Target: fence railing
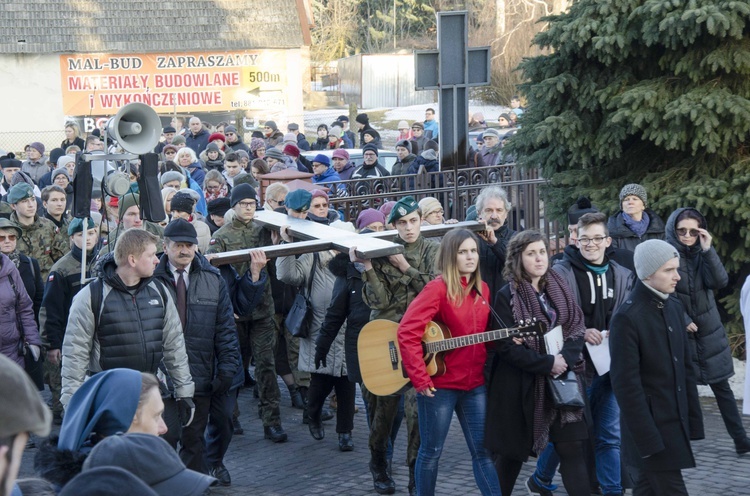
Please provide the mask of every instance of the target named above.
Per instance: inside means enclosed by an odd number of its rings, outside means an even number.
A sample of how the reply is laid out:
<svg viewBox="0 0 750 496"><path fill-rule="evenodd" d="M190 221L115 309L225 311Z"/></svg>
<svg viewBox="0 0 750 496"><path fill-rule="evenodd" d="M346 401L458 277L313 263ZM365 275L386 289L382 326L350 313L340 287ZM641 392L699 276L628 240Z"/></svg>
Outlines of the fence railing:
<svg viewBox="0 0 750 496"><path fill-rule="evenodd" d="M508 219L509 225L516 230L535 228L546 234L550 241L551 251L556 252L565 246L566 233L564 227L545 213L545 206L543 186L547 181L539 175L539 170L523 170L511 164L409 175L364 178L342 181L346 188L346 196L330 192L332 208L339 210L347 221L355 221L361 211L368 208L377 208L389 201L396 201L410 194L418 201L426 197L436 198L443 205L446 219L465 220L468 208L475 203L476 198L484 187L494 184L505 189L511 203Z"/></svg>

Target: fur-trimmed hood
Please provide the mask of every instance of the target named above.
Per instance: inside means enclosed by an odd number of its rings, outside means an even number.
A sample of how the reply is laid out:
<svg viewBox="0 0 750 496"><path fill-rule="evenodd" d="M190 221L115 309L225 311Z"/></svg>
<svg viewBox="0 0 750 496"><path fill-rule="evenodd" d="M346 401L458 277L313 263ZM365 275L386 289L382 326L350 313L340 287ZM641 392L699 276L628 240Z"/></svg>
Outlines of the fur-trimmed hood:
<svg viewBox="0 0 750 496"><path fill-rule="evenodd" d="M70 450L58 450L57 446L58 442L58 437L54 435L46 439L38 445L38 450L34 457L34 468L36 473L42 478L61 488L82 471L82 467L90 449L75 452Z"/></svg>

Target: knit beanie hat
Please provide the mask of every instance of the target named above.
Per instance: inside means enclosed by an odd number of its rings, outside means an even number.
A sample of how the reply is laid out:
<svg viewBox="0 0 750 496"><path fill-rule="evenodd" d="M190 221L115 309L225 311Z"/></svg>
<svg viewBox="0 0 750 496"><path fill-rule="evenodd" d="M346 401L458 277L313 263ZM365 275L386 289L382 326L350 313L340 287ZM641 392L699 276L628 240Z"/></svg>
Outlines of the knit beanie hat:
<svg viewBox="0 0 750 496"><path fill-rule="evenodd" d="M176 147L178 146L176 145L182 145L186 144L186 140L184 136L180 135L177 135L172 139L172 143L170 143Z"/></svg>
<svg viewBox="0 0 750 496"><path fill-rule="evenodd" d="M362 152L363 154L368 151L374 152L376 156L379 156L379 150L374 144L370 143L362 147Z"/></svg>
<svg viewBox="0 0 750 496"><path fill-rule="evenodd" d="M324 165L329 168L331 164L330 159L327 155L323 154L317 154L312 161L314 163L319 163Z"/></svg>
<svg viewBox="0 0 750 496"><path fill-rule="evenodd" d="M250 148L251 152L255 152L257 150L261 148L265 148L265 141L261 138L252 138L250 142Z"/></svg>
<svg viewBox="0 0 750 496"><path fill-rule="evenodd" d="M334 137L339 138L342 136L343 132L343 128L337 125L332 125L330 128L329 132L329 136L336 136Z"/></svg>
<svg viewBox="0 0 750 496"><path fill-rule="evenodd" d="M207 210L210 215L215 215L222 216L229 210L230 206L230 199L225 197L217 198L208 202L207 206Z"/></svg>
<svg viewBox="0 0 750 496"><path fill-rule="evenodd" d="M58 162L61 157L66 155L65 154L65 150L61 148L55 148L50 151L49 161L53 164L57 164L59 166Z"/></svg>
<svg viewBox="0 0 750 496"><path fill-rule="evenodd" d="M633 195L639 197L643 202L645 207L647 204L647 194L646 189L642 186L638 184L632 183L624 186L621 190L619 196L620 203L622 203L625 197Z"/></svg>
<svg viewBox="0 0 750 496"><path fill-rule="evenodd" d="M266 151L265 157L272 158L283 162L284 160L284 156L282 152L276 148L272 147L267 150Z"/></svg>
<svg viewBox="0 0 750 496"><path fill-rule="evenodd" d="M300 152L299 148L295 145L290 143L285 146L283 150L283 154L286 155L290 156L296 159L300 156Z"/></svg>
<svg viewBox="0 0 750 496"><path fill-rule="evenodd" d="M28 145L28 146L35 149L36 150L42 155L44 155L45 150L45 146L40 142L33 142Z"/></svg>
<svg viewBox="0 0 750 496"><path fill-rule="evenodd" d="M227 133L237 133L237 129L236 127L232 125L227 125L229 126L225 126L224 131L225 136L226 134Z"/></svg>
<svg viewBox="0 0 750 496"><path fill-rule="evenodd" d="M241 184L233 188L231 192L231 197L230 206L233 207L238 203L243 200L250 199L257 201L257 195L255 190L250 184L244 183L246 184Z"/></svg>
<svg viewBox="0 0 750 496"><path fill-rule="evenodd" d="M378 209L387 219L397 202L395 201L388 201L379 207Z"/></svg>
<svg viewBox="0 0 750 496"><path fill-rule="evenodd" d="M365 125L369 124L369 118L367 114L365 113L361 113L356 116L355 121L361 124Z"/></svg>
<svg viewBox="0 0 750 496"><path fill-rule="evenodd" d="M215 142L210 142L207 146L205 150L206 152L213 151L218 152L220 151L219 148L218 144L214 143Z"/></svg>
<svg viewBox="0 0 750 496"><path fill-rule="evenodd" d="M644 280L653 274L666 263L674 258L679 258L679 253L672 245L663 240L651 239L637 245L634 254L634 264L637 275L640 280Z"/></svg>
<svg viewBox="0 0 750 496"><path fill-rule="evenodd" d="M373 223L378 222L385 224L385 215L381 212L371 208L369 208L362 211L358 216L356 221L356 225L357 229L362 229L367 226Z"/></svg>
<svg viewBox="0 0 750 496"><path fill-rule="evenodd" d="M270 128L274 131L278 130L277 123L276 125L275 121L270 120L265 122L265 127L269 127Z"/></svg>
<svg viewBox="0 0 750 496"><path fill-rule="evenodd" d="M167 183L175 180L180 182L184 181L185 177L180 173L176 171L167 171L162 174L160 178L160 184L162 187Z"/></svg>
<svg viewBox="0 0 750 496"><path fill-rule="evenodd" d="M244 159L248 160L249 162L250 157L248 153L244 150L237 150L233 152L238 155L241 160Z"/></svg>
<svg viewBox="0 0 750 496"><path fill-rule="evenodd" d="M172 144L168 144L167 146L166 144L162 150L163 153L166 153L167 150L173 150L175 153L176 154L178 150L178 148Z"/></svg>
<svg viewBox="0 0 750 496"><path fill-rule="evenodd" d="M170 207L172 211L177 211L192 214L195 203L193 199L189 194L181 192L177 192L172 198L170 202Z"/></svg>
<svg viewBox="0 0 750 496"><path fill-rule="evenodd" d="M425 217L430 214L438 210L443 208L440 202L436 199L432 197L426 197L418 202L419 207L422 211L422 216Z"/></svg>
<svg viewBox="0 0 750 496"><path fill-rule="evenodd" d="M75 159L68 155L64 155L60 157L59 157L56 164L58 168L66 166L68 163L75 162Z"/></svg>
<svg viewBox="0 0 750 496"><path fill-rule="evenodd" d="M495 129L490 128L490 129L485 130L482 134L482 138L486 137L487 136L493 136L499 139L500 139L500 133Z"/></svg>
<svg viewBox="0 0 750 496"><path fill-rule="evenodd" d="M567 214L568 216L568 225L572 225L577 224L579 219L586 213L594 213L599 211L592 205L590 200L582 195L568 210Z"/></svg>
<svg viewBox="0 0 750 496"><path fill-rule="evenodd" d="M54 169L51 174L51 179L54 183L55 178L59 175L64 175L70 182L70 177L66 168L64 167L61 167Z"/></svg>
<svg viewBox="0 0 750 496"><path fill-rule="evenodd" d="M406 140L401 140L396 143L396 148L401 147L405 148L410 152L408 153L413 153L411 142L412 141Z"/></svg>
<svg viewBox="0 0 750 496"><path fill-rule="evenodd" d="M286 133L283 138L283 142L296 143L297 141L296 135L293 133Z"/></svg>
<svg viewBox="0 0 750 496"><path fill-rule="evenodd" d="M398 122L397 129L401 130L402 129L409 129L410 127L407 121L403 120L402 120Z"/></svg>
<svg viewBox="0 0 750 496"><path fill-rule="evenodd" d="M215 132L210 135L209 138L208 142L211 143L217 140L222 140L220 141L226 142L226 137L223 133Z"/></svg>
<svg viewBox="0 0 750 496"><path fill-rule="evenodd" d="M423 130L424 130L424 124L421 122L414 122L412 125L412 127L417 127Z"/></svg>
<svg viewBox="0 0 750 496"><path fill-rule="evenodd" d="M119 206L118 215L121 221L126 211L133 206L138 206L140 209L139 195L132 193L126 193L125 195L119 198L118 205Z"/></svg>
<svg viewBox="0 0 750 496"><path fill-rule="evenodd" d="M313 189L311 192L311 199L318 198L324 198L327 202L329 199L328 194L324 191L320 189Z"/></svg>

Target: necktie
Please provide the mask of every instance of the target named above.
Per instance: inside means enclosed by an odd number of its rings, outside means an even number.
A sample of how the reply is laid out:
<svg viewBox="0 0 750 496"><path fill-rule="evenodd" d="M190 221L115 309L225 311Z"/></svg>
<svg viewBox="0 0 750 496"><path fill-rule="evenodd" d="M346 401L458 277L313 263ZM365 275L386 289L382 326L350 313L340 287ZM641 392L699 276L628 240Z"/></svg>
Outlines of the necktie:
<svg viewBox="0 0 750 496"><path fill-rule="evenodd" d="M183 329L184 330L186 323L186 313L187 309L186 300L186 285L184 277L184 269L180 269L176 272L179 274L176 285L176 293L177 305L179 316Z"/></svg>

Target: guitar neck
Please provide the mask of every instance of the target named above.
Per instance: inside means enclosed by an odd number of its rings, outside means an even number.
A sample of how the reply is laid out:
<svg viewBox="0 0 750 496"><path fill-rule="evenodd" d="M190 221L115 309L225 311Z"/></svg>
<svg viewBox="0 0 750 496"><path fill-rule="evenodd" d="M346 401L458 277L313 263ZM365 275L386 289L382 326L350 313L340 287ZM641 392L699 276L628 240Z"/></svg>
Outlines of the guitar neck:
<svg viewBox="0 0 750 496"><path fill-rule="evenodd" d="M508 328L463 336L451 338L440 341L428 343L424 343L424 348L427 353L434 353L443 352L472 345L484 343L490 341L500 340L519 333L519 328Z"/></svg>

